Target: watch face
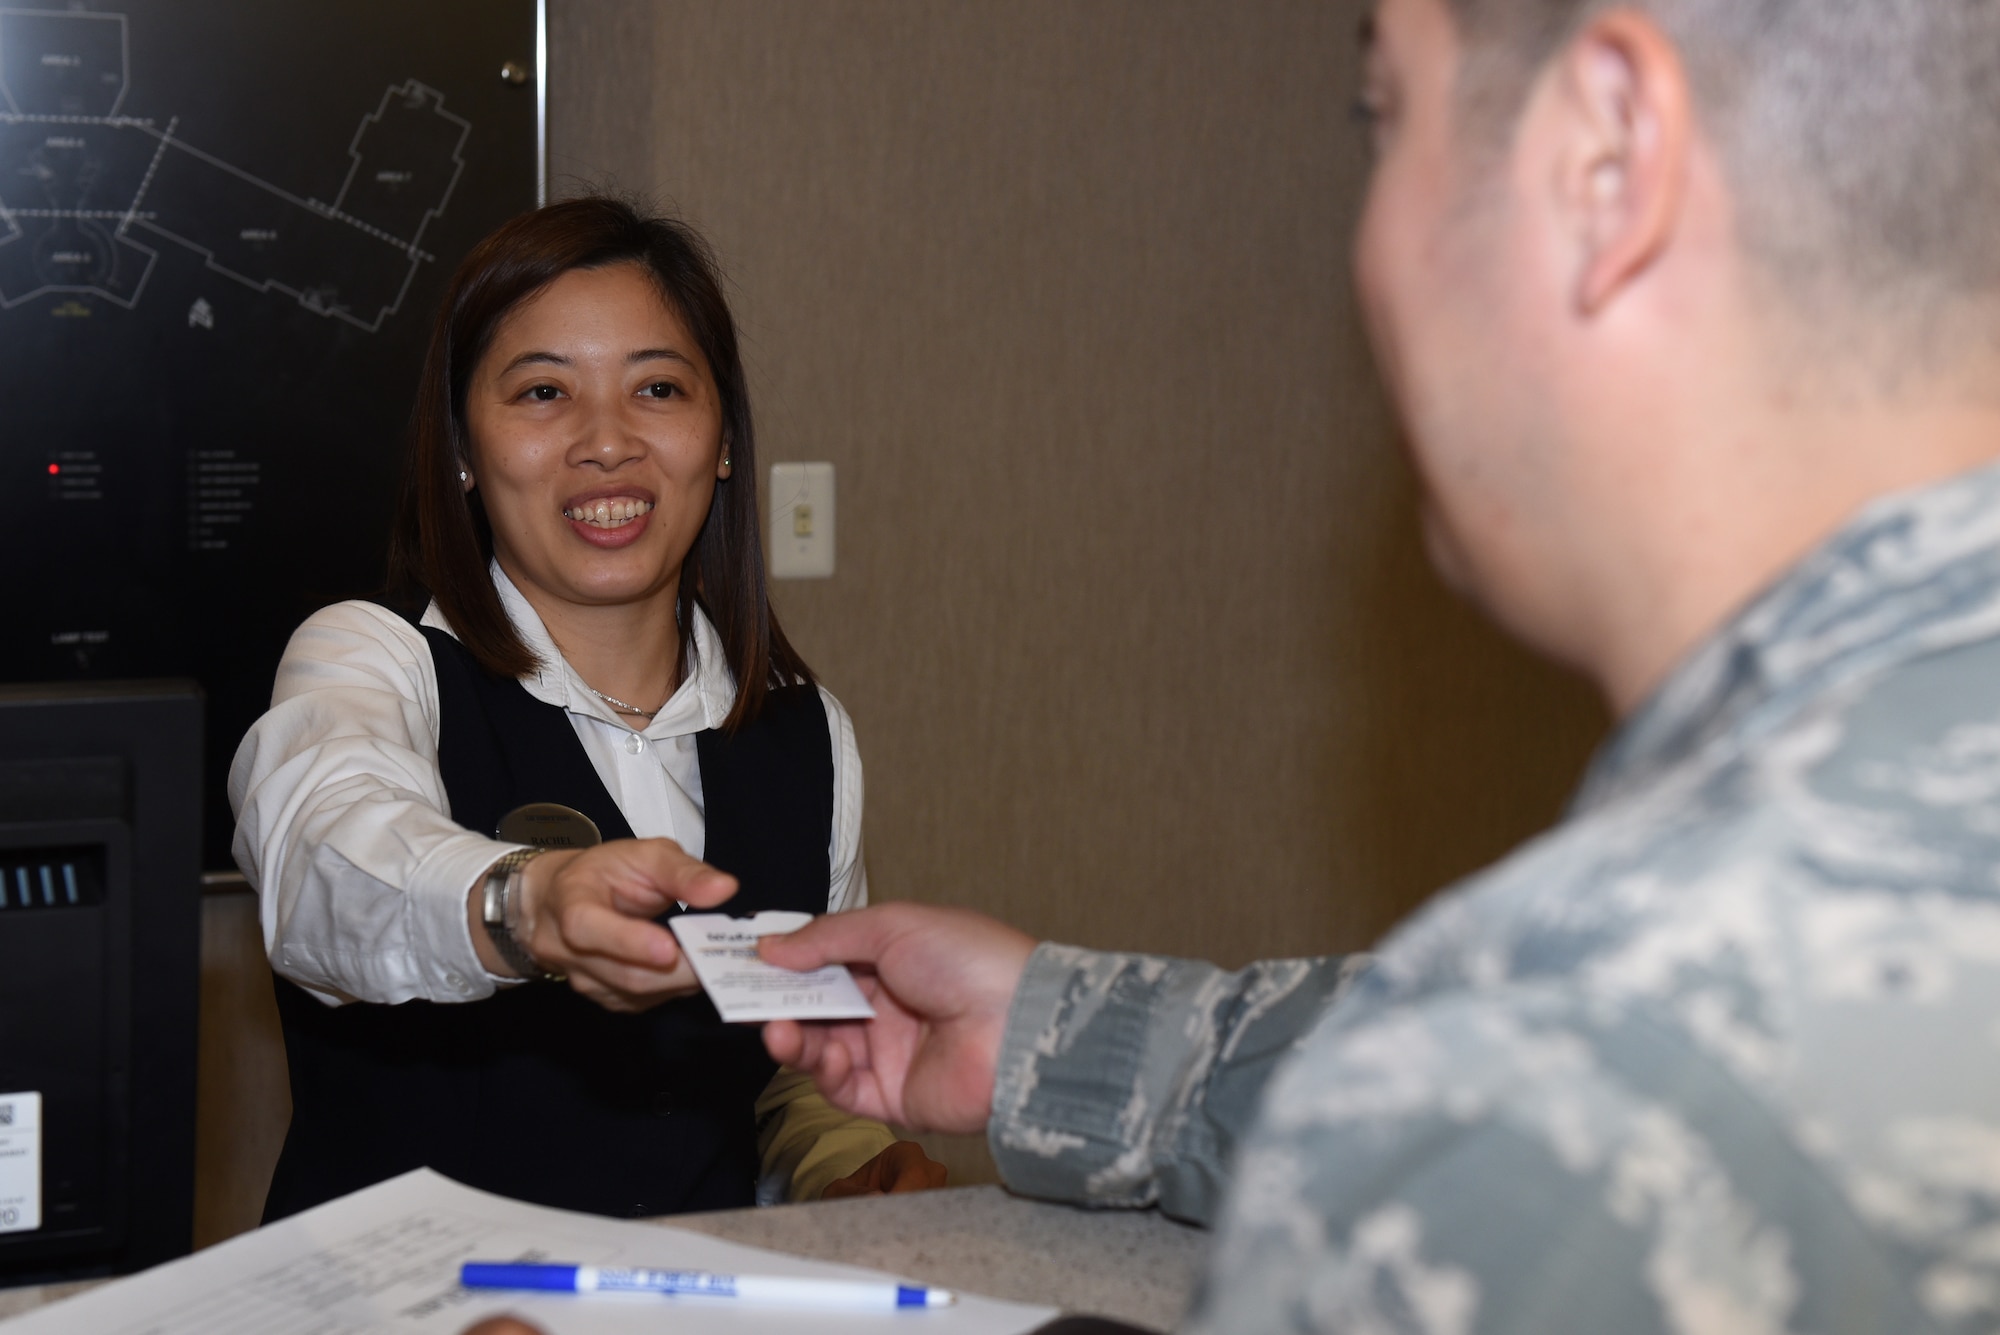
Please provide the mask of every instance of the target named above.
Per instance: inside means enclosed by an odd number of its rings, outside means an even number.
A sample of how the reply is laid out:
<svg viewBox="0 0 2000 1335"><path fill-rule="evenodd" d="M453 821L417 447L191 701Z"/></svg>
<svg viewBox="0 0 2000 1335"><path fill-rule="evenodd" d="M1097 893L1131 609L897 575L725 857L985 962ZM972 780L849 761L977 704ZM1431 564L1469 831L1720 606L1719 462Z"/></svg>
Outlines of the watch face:
<svg viewBox="0 0 2000 1335"><path fill-rule="evenodd" d="M531 803L515 808L501 818L496 829L496 838L508 842L526 844L536 848L562 849L590 847L602 842L601 832L592 820L580 811L555 803Z"/></svg>

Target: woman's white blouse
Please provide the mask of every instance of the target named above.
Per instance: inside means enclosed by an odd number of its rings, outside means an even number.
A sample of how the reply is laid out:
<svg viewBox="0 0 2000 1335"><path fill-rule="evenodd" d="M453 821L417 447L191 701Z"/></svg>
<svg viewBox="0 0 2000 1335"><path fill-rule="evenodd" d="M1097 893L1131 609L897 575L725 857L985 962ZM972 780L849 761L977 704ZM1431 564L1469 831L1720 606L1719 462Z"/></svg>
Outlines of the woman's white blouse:
<svg viewBox="0 0 2000 1335"><path fill-rule="evenodd" d="M273 968L329 1001L473 1000L490 994L497 986L474 952L467 917L467 895L484 870L514 846L464 829L452 821L437 761L439 722L436 677L427 641L408 621L370 602L345 602L317 612L292 636L277 672L271 709L247 733L232 764L228 793L237 818L233 857L260 897L261 928ZM705 616L694 626L697 667L647 728L635 732L590 691L556 650L537 614L496 565L492 572L507 615L545 667L522 684L534 698L563 708L606 788L638 837L668 837L699 858L706 828L695 734L721 725L734 701L734 687L717 634ZM834 796L828 911L860 907L867 901L860 845L862 774L851 721L837 701L822 689L832 741ZM423 623L451 630L434 604Z"/></svg>

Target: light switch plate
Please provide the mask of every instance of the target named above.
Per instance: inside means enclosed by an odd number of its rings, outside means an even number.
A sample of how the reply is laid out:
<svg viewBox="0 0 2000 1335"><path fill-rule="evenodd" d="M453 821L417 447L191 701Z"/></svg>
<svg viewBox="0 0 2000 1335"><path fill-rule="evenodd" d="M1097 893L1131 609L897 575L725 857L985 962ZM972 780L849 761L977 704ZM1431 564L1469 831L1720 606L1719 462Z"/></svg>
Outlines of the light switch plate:
<svg viewBox="0 0 2000 1335"><path fill-rule="evenodd" d="M834 468L830 462L772 464L770 471L769 502L770 575L775 579L828 578L835 573L835 499Z"/></svg>

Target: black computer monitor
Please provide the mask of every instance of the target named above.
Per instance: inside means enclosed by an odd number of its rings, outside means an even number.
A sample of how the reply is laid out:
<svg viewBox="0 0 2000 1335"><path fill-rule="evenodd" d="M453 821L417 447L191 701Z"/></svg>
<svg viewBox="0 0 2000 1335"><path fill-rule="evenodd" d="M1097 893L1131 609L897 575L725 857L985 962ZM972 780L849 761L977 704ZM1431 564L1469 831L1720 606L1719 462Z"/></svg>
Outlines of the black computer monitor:
<svg viewBox="0 0 2000 1335"><path fill-rule="evenodd" d="M120 1273L187 1253L191 1242L200 924L202 697L193 682L171 681L0 686L0 1285Z"/></svg>

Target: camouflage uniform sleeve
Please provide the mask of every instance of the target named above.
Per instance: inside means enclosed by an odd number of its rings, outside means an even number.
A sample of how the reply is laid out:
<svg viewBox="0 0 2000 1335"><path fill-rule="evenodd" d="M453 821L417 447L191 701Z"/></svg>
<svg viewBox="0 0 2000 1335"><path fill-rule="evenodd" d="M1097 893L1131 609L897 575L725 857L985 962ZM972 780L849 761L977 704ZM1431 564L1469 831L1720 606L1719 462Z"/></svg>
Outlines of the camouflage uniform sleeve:
<svg viewBox="0 0 2000 1335"><path fill-rule="evenodd" d="M1241 1335L1332 1330L1397 1335L1539 1335L1551 1331L1615 1331L1622 1335L1773 1335L1794 1331L1939 1331L1913 1300L1912 1269L1871 1235L1788 1122L1689 1037L1678 1016L1654 1006L1592 1000L1550 985L1469 992L1325 1027L1270 1086L1261 1125L1245 1140L1189 1335Z"/></svg>
<svg viewBox="0 0 2000 1335"><path fill-rule="evenodd" d="M1365 956L1263 962L1233 973L1199 962L1043 945L1032 958L1014 997L997 1072L988 1141L1007 1186L1025 1194L1104 1206L1158 1207L1177 1217L1205 1224L1218 1207L1236 1146L1250 1128L1271 1073L1366 964Z"/></svg>

